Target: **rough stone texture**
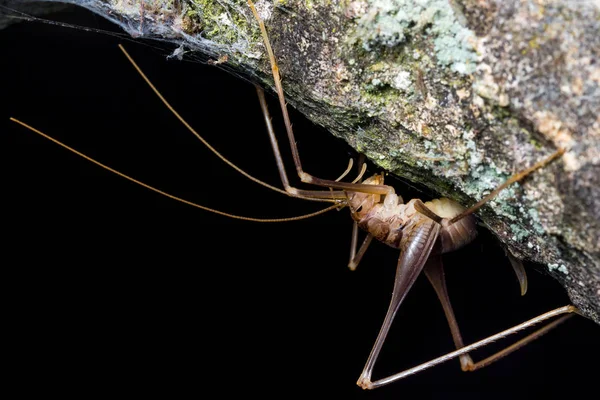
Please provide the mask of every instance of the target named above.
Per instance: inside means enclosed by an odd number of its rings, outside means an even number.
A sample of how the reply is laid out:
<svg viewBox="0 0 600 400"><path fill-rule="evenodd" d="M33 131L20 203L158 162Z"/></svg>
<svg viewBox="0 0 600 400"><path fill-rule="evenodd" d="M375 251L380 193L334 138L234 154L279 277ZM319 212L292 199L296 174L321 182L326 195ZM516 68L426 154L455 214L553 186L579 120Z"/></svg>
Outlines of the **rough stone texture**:
<svg viewBox="0 0 600 400"><path fill-rule="evenodd" d="M562 159L518 185L513 185L479 213L482 220L516 256L542 264L567 290L572 300L587 316L600 324L600 89L600 5L598 1L488 0L410 0L308 1L256 1L267 26L282 73L288 101L315 122L323 125L385 170L427 186L466 205L479 199L517 170L521 170L561 147L569 149ZM244 1L191 0L187 1L72 0L116 22L134 36L155 37L181 45L174 55L189 49L228 63L231 67L270 87L272 80L257 24Z"/></svg>

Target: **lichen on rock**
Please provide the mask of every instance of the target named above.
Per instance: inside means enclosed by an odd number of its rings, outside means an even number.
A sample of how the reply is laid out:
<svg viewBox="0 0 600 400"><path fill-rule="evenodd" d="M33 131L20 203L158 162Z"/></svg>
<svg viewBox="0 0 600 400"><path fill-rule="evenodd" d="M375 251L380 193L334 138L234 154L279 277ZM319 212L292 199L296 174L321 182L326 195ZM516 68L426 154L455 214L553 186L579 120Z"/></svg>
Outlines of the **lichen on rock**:
<svg viewBox="0 0 600 400"><path fill-rule="evenodd" d="M596 2L457 0L336 0L321 2L260 0L255 3L266 23L283 76L286 97L293 106L368 157L380 168L421 184L467 205L479 199L516 171L525 168L562 146L569 150L561 160L519 184L513 186L479 212L481 219L515 255L540 263L567 289L572 300L587 316L600 323L600 101L600 11ZM143 6L132 0L72 0L112 20L135 36L158 37L210 58L226 56L228 66L266 86L273 84L259 30L244 0L145 1Z"/></svg>

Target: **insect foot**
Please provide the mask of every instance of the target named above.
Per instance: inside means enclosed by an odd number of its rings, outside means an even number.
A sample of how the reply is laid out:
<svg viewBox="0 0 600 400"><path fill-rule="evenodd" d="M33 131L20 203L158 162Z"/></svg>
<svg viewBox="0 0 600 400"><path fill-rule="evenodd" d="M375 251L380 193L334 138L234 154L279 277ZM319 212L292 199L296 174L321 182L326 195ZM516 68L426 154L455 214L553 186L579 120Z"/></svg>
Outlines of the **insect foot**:
<svg viewBox="0 0 600 400"><path fill-rule="evenodd" d="M369 377L362 377L357 381L357 385L362 388L362 389L367 390L373 389L373 385Z"/></svg>

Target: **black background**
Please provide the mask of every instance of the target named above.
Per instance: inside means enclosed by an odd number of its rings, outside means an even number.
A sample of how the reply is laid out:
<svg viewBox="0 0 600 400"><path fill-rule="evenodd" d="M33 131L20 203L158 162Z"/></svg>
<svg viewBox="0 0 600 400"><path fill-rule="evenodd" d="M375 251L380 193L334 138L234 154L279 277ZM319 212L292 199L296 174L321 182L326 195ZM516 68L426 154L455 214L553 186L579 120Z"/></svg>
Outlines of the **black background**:
<svg viewBox="0 0 600 400"><path fill-rule="evenodd" d="M279 187L279 181L253 86L213 66L165 58L174 49L165 43L136 43L123 38L35 22L25 22L0 31L2 91L3 100L1 131L3 225L2 253L5 276L5 328L11 339L5 343L17 355L9 364L24 393L35 389L51 393L159 394L178 398L184 393L203 396L216 387L220 396L238 392L282 399L292 395L379 398L558 398L568 388L570 394L596 388L599 328L591 322L577 317L543 338L490 367L474 373L462 373L456 360L370 393L354 386L374 341L388 305L398 252L374 243L356 272L346 269L352 223L346 210L299 222L267 225L231 220L185 206L119 178L8 121L9 115L20 119L100 161L159 188L198 203L237 214L260 217L283 217L315 211L320 205L284 197L253 184L219 161L176 121L142 82L115 45L121 42L184 117L217 148L250 173ZM528 264L530 291L523 299L503 250L484 228L478 241L445 258L450 295L467 344L570 301L562 288L542 272L545 267ZM401 309L376 367L374 378L394 373L452 350L450 334L435 295L425 278L419 279ZM356 153L291 110L305 169L316 176L336 178ZM49 16L49 20L116 31L109 23L80 9ZM410 189L404 181L388 178L406 198L430 198L434 193ZM269 96L277 130L283 134L274 96ZM490 350L474 353L478 360Z"/></svg>

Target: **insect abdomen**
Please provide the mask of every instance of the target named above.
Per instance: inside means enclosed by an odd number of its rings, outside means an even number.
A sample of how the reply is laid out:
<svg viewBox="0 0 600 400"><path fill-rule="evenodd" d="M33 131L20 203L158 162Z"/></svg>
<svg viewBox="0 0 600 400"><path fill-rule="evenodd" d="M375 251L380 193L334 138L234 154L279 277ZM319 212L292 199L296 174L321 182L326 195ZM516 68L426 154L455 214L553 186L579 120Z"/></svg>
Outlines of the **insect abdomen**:
<svg viewBox="0 0 600 400"><path fill-rule="evenodd" d="M454 201L446 198L440 198L424 203L428 208L439 216L443 218L442 225L442 229L440 232L440 237L442 248L441 253L447 253L459 249L474 240L477 235L475 220L474 215L469 215L450 225L448 221L463 212L465 208Z"/></svg>

